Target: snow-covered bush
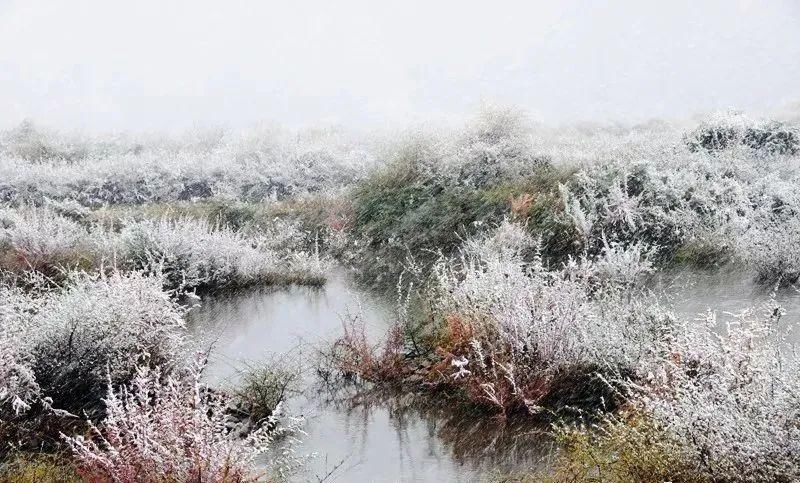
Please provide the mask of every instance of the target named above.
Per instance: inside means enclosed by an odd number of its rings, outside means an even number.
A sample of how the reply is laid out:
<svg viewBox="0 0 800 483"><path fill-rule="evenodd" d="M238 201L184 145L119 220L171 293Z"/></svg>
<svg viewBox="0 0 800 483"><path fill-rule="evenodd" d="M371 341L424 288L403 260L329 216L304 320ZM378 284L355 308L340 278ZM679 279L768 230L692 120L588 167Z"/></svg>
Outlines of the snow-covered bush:
<svg viewBox="0 0 800 483"><path fill-rule="evenodd" d="M634 164L622 163L611 163L588 166L574 177L569 185L561 188L566 221L572 223L583 238L583 246L592 253L599 253L608 242L636 243L644 242L668 249L679 245L694 229L716 214L707 212L702 205L697 205L692 196L691 184L678 183L677 177L687 178L687 173L677 171L661 171L650 163L639 162ZM689 196L682 188L690 189ZM696 183L692 177L687 183Z"/></svg>
<svg viewBox="0 0 800 483"><path fill-rule="evenodd" d="M19 341L6 325L7 321L4 316L0 316L0 356L0 421L4 412L9 410L17 414L26 411L39 396L39 387L36 381L35 376L30 366L30 361L19 349ZM0 296L6 295L0 291Z"/></svg>
<svg viewBox="0 0 800 483"><path fill-rule="evenodd" d="M205 286L243 285L258 279L268 272L276 270L278 259L274 253L260 251L240 235L226 228L215 229L207 222L188 218L175 221L163 219L154 221L149 220L133 223L125 227L120 236L121 257L135 267L153 273L163 273L170 287L182 289Z"/></svg>
<svg viewBox="0 0 800 483"><path fill-rule="evenodd" d="M19 209L0 209L0 268L11 270L24 270L28 268L48 273L60 268L89 268L96 255L97 249L93 238L85 227L71 219L57 214L49 209L26 207Z"/></svg>
<svg viewBox="0 0 800 483"><path fill-rule="evenodd" d="M696 151L703 150L709 152L714 152L734 147L741 142L744 133L748 127L752 124L752 120L741 114L734 112L722 112L714 114L710 119L704 121L693 131L687 134L684 140L691 151Z"/></svg>
<svg viewBox="0 0 800 483"><path fill-rule="evenodd" d="M352 140L349 135L335 130L291 132L275 128L256 128L241 132L212 132L175 139L155 138L137 140L118 136L94 137L69 136L46 132L25 124L18 129L0 134L0 201L41 203L46 199L75 199L87 207L119 203L167 202L215 197L255 202L324 190L335 190L362 177L365 167L373 163L371 153L363 143Z"/></svg>
<svg viewBox="0 0 800 483"><path fill-rule="evenodd" d="M153 273L163 273L170 287L184 290L199 287L215 287L238 286L259 283L280 283L285 281L324 280L325 265L318 255L292 251L289 245L298 243L293 236L299 236L293 226L284 224L272 230L249 237L225 227L214 227L205 221L186 218L177 220L146 220L130 224L124 228L120 236L120 257L127 263L132 263L134 268Z"/></svg>
<svg viewBox="0 0 800 483"><path fill-rule="evenodd" d="M169 365L179 359L183 343L184 311L162 288L161 279L134 272L129 274L92 275L77 273L70 277L64 289L35 296L29 311L21 316L18 350L30 361L32 371L43 395L52 398L54 407L78 413L84 409L96 409L108 374L114 384L124 383L134 376L136 367L143 364Z"/></svg>
<svg viewBox="0 0 800 483"><path fill-rule="evenodd" d="M27 119L15 128L0 134L0 153L17 157L30 161L36 162L55 159L66 162L73 162L84 158L88 153L88 143L74 137L59 135L53 132L41 129Z"/></svg>
<svg viewBox="0 0 800 483"><path fill-rule="evenodd" d="M5 412L11 410L14 414L26 411L40 397L40 390L31 366L32 360L30 356L24 349L24 329L30 312L36 309L35 302L19 289L10 287L0 284L0 421Z"/></svg>
<svg viewBox="0 0 800 483"><path fill-rule="evenodd" d="M670 353L662 368L652 374L643 396L642 409L647 416L653 419L684 448L684 457L714 481L796 481L800 476L800 397L800 361L785 339L785 328L781 326L782 309L773 303L727 316L720 321L715 313L709 313L705 320L688 323L678 332L670 345Z"/></svg>
<svg viewBox="0 0 800 483"><path fill-rule="evenodd" d="M800 151L800 131L797 127L776 121L757 121L735 112L717 113L699 125L696 129L685 136L685 142L691 151L703 151L712 153L741 146L751 149L757 153L762 154L794 155Z"/></svg>
<svg viewBox="0 0 800 483"><path fill-rule="evenodd" d="M22 361L12 342L3 336L0 340L0 415L7 404L11 410L18 414L30 408L31 401L38 396L39 389L32 371L26 361Z"/></svg>
<svg viewBox="0 0 800 483"><path fill-rule="evenodd" d="M81 436L65 438L79 460L79 474L92 481L113 481L123 483L167 481L201 481L232 483L281 479L294 469L299 461L292 453L293 435L299 431L300 420L290 420L288 426L278 426L277 414L270 417L270 424L263 425L241 440L231 429L227 409L230 401L224 394L210 391L200 380L201 368L194 368L186 374L164 375L156 369L139 368L131 383L118 389L109 382L105 403L107 415L100 425L91 424L91 434L87 439ZM272 450L277 437L287 437L289 441L266 466L258 465L259 457Z"/></svg>
<svg viewBox="0 0 800 483"><path fill-rule="evenodd" d="M465 254L482 259L490 258L522 260L525 256L538 249L538 242L522 224L506 219L486 234L471 237L464 242L463 250Z"/></svg>
<svg viewBox="0 0 800 483"><path fill-rule="evenodd" d="M705 258L722 258L732 255L744 260L763 272L762 266L793 263L791 249L763 249L761 240L778 239L777 244L791 244L795 237L791 227L800 212L799 172L796 159L787 153L765 151L756 153L751 149L740 147L717 151L713 157L701 150L694 153L675 147L670 150L632 153L615 160L587 164L562 187L563 220L571 225L581 235L583 247L593 254L601 252L606 242L627 244L643 242L660 247L659 259L678 259L707 266L711 264ZM762 274L764 280L776 279ZM768 258L776 262L765 263Z"/></svg>
<svg viewBox="0 0 800 483"><path fill-rule="evenodd" d="M184 291L202 287L211 289L260 283L271 284L294 283L317 284L324 282L327 262L317 249L308 247L308 235L294 222L277 219L236 230L200 219L185 217L135 220L130 218L98 221L59 202L56 206L45 208L24 207L0 209L0 268L16 273L36 271L61 280L70 269L92 271L110 267L120 270L140 270L161 276L168 288Z"/></svg>
<svg viewBox="0 0 800 483"><path fill-rule="evenodd" d="M541 165L549 162L545 156L537 156L533 148L530 124L520 111L508 108L486 106L472 123L467 125L454 144L443 157L442 176L451 179L452 183L478 187L485 187L522 178Z"/></svg>
<svg viewBox="0 0 800 483"><path fill-rule="evenodd" d="M634 283L651 270L646 255L649 251L639 244L631 247L609 246L602 256L575 260L561 270L545 270L537 254L536 242L522 226L506 221L491 232L467 241L460 257L453 259L443 258L433 269L434 287L426 296L439 326L434 329L435 339L430 343L437 356L430 367L422 367L430 383L461 387L473 402L494 407L501 412L559 410L572 406L582 409L613 408L619 402L613 379L637 378L645 374L660 347L656 343L672 330L673 317ZM394 366L392 373L400 376L409 371L397 367L397 349L388 344L384 355L367 364L366 368L352 367L367 379L375 366ZM338 354L342 361L365 359ZM352 344L338 344L337 349L360 346ZM413 358L404 363L401 356L400 365L415 365ZM342 340L355 341L352 332ZM397 336L388 338L396 346Z"/></svg>
<svg viewBox="0 0 800 483"><path fill-rule="evenodd" d="M763 122L747 129L744 134L742 141L743 144L754 150L770 154L789 155L797 154L800 150L800 128L787 126L783 123L775 121Z"/></svg>
<svg viewBox="0 0 800 483"><path fill-rule="evenodd" d="M556 463L554 481L563 482L604 474L611 481L657 481L792 482L800 479L800 461L796 458L800 447L800 360L786 338L793 328L784 324L782 308L773 301L734 314L710 312L700 319L676 322L677 330L656 342L662 353L650 366L650 372L637 383L628 383L630 396L625 411L602 419L599 424L561 427L559 433L567 447Z"/></svg>
<svg viewBox="0 0 800 483"><path fill-rule="evenodd" d="M470 325L475 338L469 343L477 356L491 345L507 354L514 365L536 364L543 368L573 365L632 367L647 353L646 342L663 325L667 329L670 321L655 305L652 311L647 309L646 292L639 293L643 301L628 301L627 295L634 289L634 283L651 270L646 253L639 244L626 249L610 246L601 256L574 261L562 270L550 271L543 269L537 257L527 263L522 257L523 250L533 248L522 227L505 223L478 243L469 243L459 263L439 262L434 273L439 287L434 303L438 313L456 315ZM483 357L476 357L477 365Z"/></svg>
<svg viewBox="0 0 800 483"><path fill-rule="evenodd" d="M610 244L606 242L601 255L590 264L584 263L584 265L589 265L593 276L602 283L622 287L631 286L636 283L640 283L647 274L653 273L655 269L651 260L654 250L645 246L640 242L625 246L619 243Z"/></svg>
<svg viewBox="0 0 800 483"><path fill-rule="evenodd" d="M796 218L784 222L772 221L767 226L759 227L753 227L746 231L744 236L738 238L737 248L744 258L756 271L760 280L767 284L795 284L800 278L800 219Z"/></svg>

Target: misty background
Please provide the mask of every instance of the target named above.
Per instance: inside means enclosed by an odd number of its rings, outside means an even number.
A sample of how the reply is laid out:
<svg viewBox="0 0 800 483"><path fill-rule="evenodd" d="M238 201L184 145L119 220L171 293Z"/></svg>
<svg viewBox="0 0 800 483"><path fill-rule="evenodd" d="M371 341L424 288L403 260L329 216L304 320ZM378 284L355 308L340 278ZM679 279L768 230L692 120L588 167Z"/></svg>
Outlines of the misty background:
<svg viewBox="0 0 800 483"><path fill-rule="evenodd" d="M636 122L656 118L682 118L731 107L758 114L789 108L800 99L800 3L795 0L749 1L486 2L443 1L435 2L306 1L282 2L204 1L59 1L35 2L0 0L0 129L15 126L25 119L60 129L157 131L204 126L242 127L260 121L272 121L295 127L324 124L374 128L422 120L454 120L474 111L483 102L497 102L525 109L535 119L553 124L582 120Z"/></svg>

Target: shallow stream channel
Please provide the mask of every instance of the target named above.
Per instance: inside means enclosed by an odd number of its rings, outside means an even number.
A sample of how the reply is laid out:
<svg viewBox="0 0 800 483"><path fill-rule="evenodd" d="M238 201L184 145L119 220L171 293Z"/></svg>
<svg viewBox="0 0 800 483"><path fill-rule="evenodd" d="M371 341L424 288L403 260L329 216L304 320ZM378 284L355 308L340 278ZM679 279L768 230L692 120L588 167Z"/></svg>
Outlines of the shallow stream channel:
<svg viewBox="0 0 800 483"><path fill-rule="evenodd" d="M246 365L274 361L301 368L300 392L288 398L284 412L305 417L305 434L296 453L313 455L295 481L377 482L464 482L489 481L498 474L528 470L546 465L554 446L540 428L509 426L485 418L477 420L411 403L412 395L401 395L377 401L338 394L320 384L316 370L319 350L342 333L342 318L355 315L362 318L369 337L379 340L394 320L394 301L381 298L359 289L343 269L332 272L326 285L320 288L300 287L250 290L207 298L189 312L189 323L194 333L213 344L206 376L213 385L235 385L240 372ZM720 271L712 273L680 272L658 276L652 287L679 316L695 317L709 309L733 313L769 301L771 292L755 285L749 275L739 272ZM785 309L784 323L800 320L800 293L793 289L781 289L773 297ZM800 342L799 333L792 336Z"/></svg>

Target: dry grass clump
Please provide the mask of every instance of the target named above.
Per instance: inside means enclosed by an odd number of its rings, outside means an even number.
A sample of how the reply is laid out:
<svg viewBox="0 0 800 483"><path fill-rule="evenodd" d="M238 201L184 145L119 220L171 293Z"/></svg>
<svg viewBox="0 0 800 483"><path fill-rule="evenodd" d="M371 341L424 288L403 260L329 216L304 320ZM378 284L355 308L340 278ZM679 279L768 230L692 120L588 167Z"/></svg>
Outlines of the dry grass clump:
<svg viewBox="0 0 800 483"><path fill-rule="evenodd" d="M529 474L511 474L497 479L497 483L572 483L585 482L608 483L661 483L668 481L679 483L709 483L714 480L705 475L685 457L683 448L669 437L665 430L651 421L634 415L618 417L607 416L592 427L573 427L561 426L556 429L556 438L561 448L549 469Z"/></svg>
<svg viewBox="0 0 800 483"><path fill-rule="evenodd" d="M343 324L344 334L333 343L331 348L326 354L324 366L319 368L323 376L328 377L334 372L339 374L347 380L360 380L393 384L402 382L404 376L409 374L412 368L407 365L405 359L405 335L399 326L393 327L388 333L384 343L372 343L368 340L364 327L356 317L344 320Z"/></svg>
<svg viewBox="0 0 800 483"><path fill-rule="evenodd" d="M246 415L252 425L258 427L270 421L270 417L278 410L281 404L291 395L297 393L300 376L298 371L283 364L273 363L250 365L241 372L241 380L232 392L235 400L238 412L242 415Z"/></svg>
<svg viewBox="0 0 800 483"><path fill-rule="evenodd" d="M54 455L38 453L16 453L6 461L0 464L0 481L18 483L80 483L84 481L78 474L74 464L67 455Z"/></svg>

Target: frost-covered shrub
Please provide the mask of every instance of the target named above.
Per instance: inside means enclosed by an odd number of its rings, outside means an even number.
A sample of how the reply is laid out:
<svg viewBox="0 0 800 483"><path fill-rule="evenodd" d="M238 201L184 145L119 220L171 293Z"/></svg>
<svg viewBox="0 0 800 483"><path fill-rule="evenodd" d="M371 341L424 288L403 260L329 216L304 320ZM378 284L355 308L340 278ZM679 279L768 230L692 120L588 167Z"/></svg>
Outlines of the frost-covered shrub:
<svg viewBox="0 0 800 483"><path fill-rule="evenodd" d="M548 162L546 157L536 155L531 141L532 135L529 124L521 112L509 108L487 107L482 110L472 124L466 127L450 152L443 155L442 173L454 183L477 187L484 187L525 177L527 173Z"/></svg>
<svg viewBox="0 0 800 483"><path fill-rule="evenodd" d="M609 164L590 166L573 178L568 186L562 186L562 199L566 221L572 224L581 236L583 247L591 253L598 253L607 242L635 243L642 242L666 248L678 246L692 229L701 223L696 211L690 207L692 201L679 191L681 186L667 183L661 172L646 163L638 163L632 166Z"/></svg>
<svg viewBox="0 0 800 483"><path fill-rule="evenodd" d="M436 361L425 370L431 383L462 388L473 402L494 407L502 412L554 410L559 411L571 406L584 409L613 408L618 402L617 384L608 381L642 376L652 362L658 341L671 330L673 318L633 283L650 271L646 249L637 244L628 250L610 245L602 256L575 260L562 270L546 271L537 255L535 241L521 225L505 222L493 232L467 241L460 257L454 260L443 259L433 267L435 289L426 295L436 319L442 321L432 345L437 355ZM369 364L363 376L368 378L372 367L396 365L397 350L388 350L383 357ZM403 375L404 370L395 368L394 373Z"/></svg>
<svg viewBox="0 0 800 483"><path fill-rule="evenodd" d="M643 242L660 247L659 260L678 259L700 265L710 265L703 258L721 259L733 255L760 266L757 239L789 235L781 225L792 224L800 211L800 191L797 187L798 174L796 159L785 156L772 156L766 164L763 157L747 149L731 149L718 152L715 156L688 153L674 149L670 152L653 152L644 157L635 156L631 158L585 165L562 189L563 220L573 226L580 236L583 248L594 254L601 252L606 241L627 244Z"/></svg>
<svg viewBox="0 0 800 483"><path fill-rule="evenodd" d="M85 409L96 409L108 374L115 385L126 382L134 376L136 367L143 364L171 365L179 356L183 339L183 309L163 291L161 280L134 272L126 275L115 273L107 276L79 274L72 275L63 290L42 294L34 299L32 311L21 324L18 349L28 358L34 375L43 395L52 398L54 407L77 413Z"/></svg>
<svg viewBox="0 0 800 483"><path fill-rule="evenodd" d="M0 267L10 270L23 270L28 268L52 274L54 270L61 268L88 268L97 249L93 238L85 227L69 218L61 216L48 209L28 207L20 209L0 209Z"/></svg>
<svg viewBox="0 0 800 483"><path fill-rule="evenodd" d="M638 242L625 247L619 243L610 244L606 242L601 256L596 258L591 265L591 275L604 284L610 284L614 286L625 287L642 282L644 276L655 271L651 258L654 250Z"/></svg>
<svg viewBox="0 0 800 483"><path fill-rule="evenodd" d="M800 130L788 126L780 122L772 121L748 128L745 132L742 141L743 144L755 150L771 154L788 155L793 155L800 152Z"/></svg>
<svg viewBox="0 0 800 483"><path fill-rule="evenodd" d="M30 366L30 362L24 354L20 354L18 347L19 342L3 329L0 335L0 421L4 412L8 410L18 414L28 410L33 402L38 399L40 391L33 372Z"/></svg>
<svg viewBox="0 0 800 483"><path fill-rule="evenodd" d="M0 135L0 153L16 156L29 161L43 161L53 159L68 162L80 160L88 154L88 146L78 139L61 136L37 127L30 121L23 121L19 126Z"/></svg>
<svg viewBox="0 0 800 483"><path fill-rule="evenodd" d="M654 319L649 321L644 303L627 302L625 297L635 281L651 270L642 246L637 245L625 250L620 247L608 248L600 257L571 262L564 270L546 271L537 259L527 263L521 256L523 250L533 248L522 227L505 223L479 243L468 243L463 256L457 265L442 262L435 268L436 279L440 288L434 305L440 313L457 315L472 325L473 333L482 334L471 343L476 352L482 344L498 342L514 357L518 356L546 367L574 364L627 366L636 363L644 353L644 338L649 338L658 327L648 327L650 323L668 325L668 320L659 321L657 310L653 313Z"/></svg>
<svg viewBox="0 0 800 483"><path fill-rule="evenodd" d="M387 162L358 183L352 193L353 215L350 230L358 245L353 247L359 257L370 261L364 268L371 284L392 286L410 257L418 264L427 268L436 260L438 251L452 255L464 239L478 231L483 223L499 223L508 212L513 198L522 197L529 200L524 211L517 214L522 220L530 215L541 227L543 232L551 231L549 207L556 206L554 193L559 180L568 176L567 172L545 160L534 146L532 133L523 116L511 109L486 109L473 122L459 129L416 132L401 138L386 155Z"/></svg>
<svg viewBox="0 0 800 483"><path fill-rule="evenodd" d="M702 151L712 153L741 146L751 149L759 154L780 155L796 155L800 149L800 132L797 128L778 121L756 121L734 112L718 114L703 122L696 129L685 136L685 142L689 149L694 152Z"/></svg>
<svg viewBox="0 0 800 483"><path fill-rule="evenodd" d="M698 151L703 150L709 152L713 152L733 147L740 142L743 133L751 121L744 116L733 113L726 113L724 114L718 114L703 123L693 131L686 135L685 142L691 151Z"/></svg>
<svg viewBox="0 0 800 483"><path fill-rule="evenodd" d="M164 275L169 287L185 290L200 287L215 287L238 286L259 283L279 283L285 281L324 280L325 265L318 255L289 251L289 245L297 243L294 236L299 236L293 225L283 225L272 230L249 237L225 227L215 227L205 221L185 218L177 220L146 220L130 224L123 229L120 235L120 255L126 263L132 263L134 268Z"/></svg>
<svg viewBox="0 0 800 483"><path fill-rule="evenodd" d="M471 187L447 185L438 177L432 177L412 166L393 165L360 184L353 194L353 225L350 236L354 239L353 248L358 259L364 260L364 271L370 283L377 285L394 285L408 258L413 256L420 264L429 265L437 258L437 251L452 252L461 242L466 234L474 233L481 222L500 216L508 201L487 199L481 191Z"/></svg>
<svg viewBox="0 0 800 483"><path fill-rule="evenodd" d="M506 219L501 223L493 228L490 233L483 236L475 236L466 240L463 247L465 253L481 258L492 257L507 258L512 259L517 258L521 260L528 254L536 250L538 242L521 224Z"/></svg>
<svg viewBox="0 0 800 483"><path fill-rule="evenodd" d="M260 252L247 240L237 233L225 228L216 230L206 222L187 218L175 221L163 219L154 221L146 220L127 225L120 235L122 258L132 263L135 267L153 273L164 273L170 287L182 289L203 286L222 286L234 284L245 284L274 268L278 261L272 252Z"/></svg>
<svg viewBox="0 0 800 483"><path fill-rule="evenodd" d="M795 284L800 278L800 220L795 218L781 222L776 220L765 226L754 226L747 230L737 241L737 248L747 263L755 269L760 281L767 284Z"/></svg>
<svg viewBox="0 0 800 483"><path fill-rule="evenodd" d="M662 368L652 374L642 399L643 411L683 447L683 457L713 481L796 481L800 476L800 400L800 361L785 339L785 331L780 325L782 309L772 303L762 307L726 316L721 335L717 315L709 312L705 320L687 324L678 332L670 345L670 353Z"/></svg>
<svg viewBox="0 0 800 483"><path fill-rule="evenodd" d="M48 208L21 207L0 209L0 268L16 273L35 271L59 280L63 279L68 271L79 269L90 271L112 268L120 270L141 270L161 276L168 288L184 291L199 288L220 288L260 283L295 283L318 284L324 282L328 263L315 247L308 247L308 236L297 223L278 219L246 226L238 230L190 217L133 220L129 218L97 221L69 203L59 202Z"/></svg>
<svg viewBox="0 0 800 483"><path fill-rule="evenodd" d="M24 330L30 313L37 308L34 301L19 289L13 288L0 284L0 421L8 410L18 414L27 410L40 397L40 390L33 371L31 367L32 359L24 348Z"/></svg>
<svg viewBox="0 0 800 483"><path fill-rule="evenodd" d="M124 483L174 481L202 481L232 483L281 479L297 467L298 460L292 453L293 436L299 429L300 420L290 420L289 426L276 427L278 414L271 416L269 424L260 427L242 439L230 430L227 409L230 401L224 394L210 391L200 380L201 370L197 367L182 375L164 375L156 369L139 368L131 382L119 389L109 383L105 400L106 417L99 425L91 425L91 434L87 439L81 436L65 438L79 461L79 473L86 479L93 481L114 481ZM273 449L277 437L289 437L289 442L264 468L257 459Z"/></svg>
<svg viewBox="0 0 800 483"><path fill-rule="evenodd" d="M260 201L325 190L335 190L361 177L366 166L372 163L372 155L363 143L351 140L349 136L335 130L291 132L285 130L258 128L242 132L216 132L186 136L181 139L154 138L137 140L128 137L110 136L93 138L45 133L26 124L15 130L0 134L0 201L41 203L46 199L75 199L87 207L121 203L166 202L214 197L247 201Z"/></svg>

